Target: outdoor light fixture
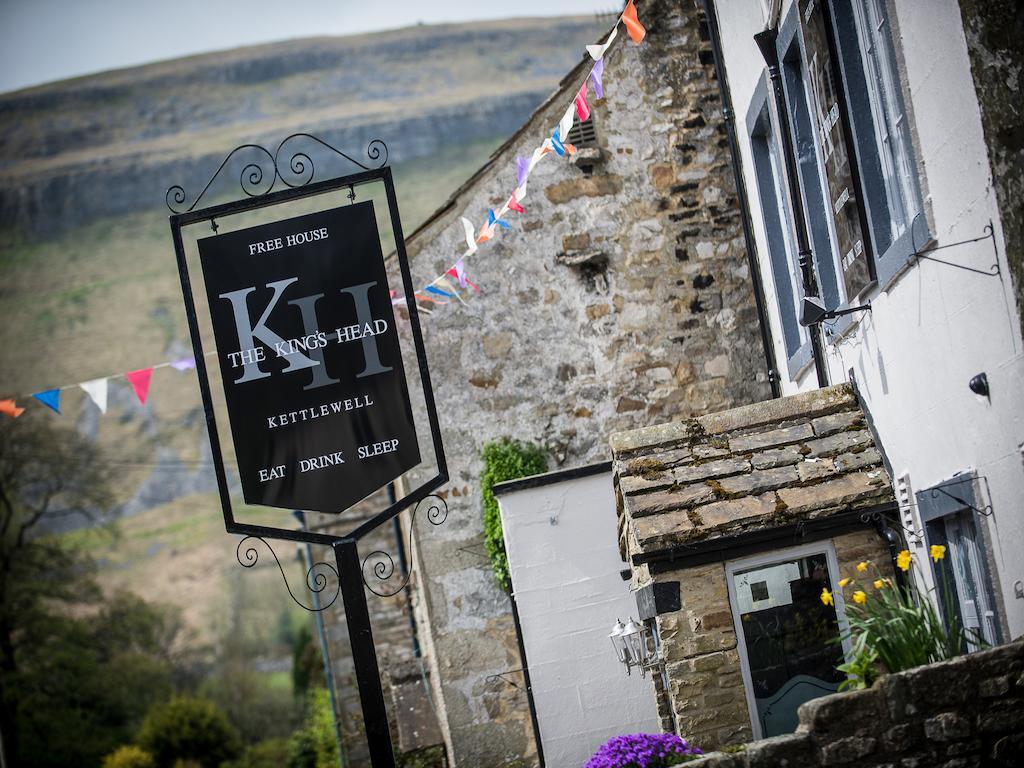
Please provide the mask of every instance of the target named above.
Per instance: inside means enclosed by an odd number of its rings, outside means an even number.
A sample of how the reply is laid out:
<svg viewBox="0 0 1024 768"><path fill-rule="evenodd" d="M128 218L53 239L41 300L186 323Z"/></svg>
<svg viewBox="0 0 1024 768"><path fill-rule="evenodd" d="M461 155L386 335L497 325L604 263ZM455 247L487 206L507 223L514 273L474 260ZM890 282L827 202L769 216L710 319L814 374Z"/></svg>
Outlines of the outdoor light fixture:
<svg viewBox="0 0 1024 768"><path fill-rule="evenodd" d="M982 400L988 400L990 396L989 384L986 372L981 372L970 379L969 384L969 389Z"/></svg>
<svg viewBox="0 0 1024 768"><path fill-rule="evenodd" d="M870 304L842 309L828 310L820 298L816 297L804 297L801 303L800 322L802 326L812 326L830 319L860 311L871 311Z"/></svg>
<svg viewBox="0 0 1024 768"><path fill-rule="evenodd" d="M654 645L654 640L648 629L642 622L637 623L630 617L624 626L618 618L608 636L611 641L617 657L620 662L626 666L627 674L631 674L632 667L638 667L642 677L646 676L646 671L661 667L662 661Z"/></svg>

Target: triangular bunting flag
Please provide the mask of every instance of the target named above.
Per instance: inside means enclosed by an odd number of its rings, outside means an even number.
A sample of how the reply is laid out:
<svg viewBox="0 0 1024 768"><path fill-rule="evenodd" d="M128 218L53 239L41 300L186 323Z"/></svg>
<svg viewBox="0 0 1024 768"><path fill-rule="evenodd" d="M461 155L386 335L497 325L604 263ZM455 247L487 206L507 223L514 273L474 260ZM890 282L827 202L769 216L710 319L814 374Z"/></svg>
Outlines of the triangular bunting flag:
<svg viewBox="0 0 1024 768"><path fill-rule="evenodd" d="M530 170L530 161L526 158L517 155L516 161L517 165L517 186L522 186L528 177Z"/></svg>
<svg viewBox="0 0 1024 768"><path fill-rule="evenodd" d="M196 368L196 362L194 357L190 357L170 362L171 367L178 371L183 371Z"/></svg>
<svg viewBox="0 0 1024 768"><path fill-rule="evenodd" d="M55 412L60 414L60 389L53 389L33 394L32 397L45 405Z"/></svg>
<svg viewBox="0 0 1024 768"><path fill-rule="evenodd" d="M516 192L513 192L511 197L507 204L509 209L518 213L524 213L525 211L524 207L518 201Z"/></svg>
<svg viewBox="0 0 1024 768"><path fill-rule="evenodd" d="M145 404L149 391L153 368L147 368L125 373L125 377L131 384L141 404Z"/></svg>
<svg viewBox="0 0 1024 768"><path fill-rule="evenodd" d="M581 123L590 117L590 109L586 99L587 91L587 80L581 86L574 100L577 114Z"/></svg>
<svg viewBox="0 0 1024 768"><path fill-rule="evenodd" d="M465 233L465 237L467 245L467 250L464 255L471 255L477 251L476 241L474 237L474 228L472 223L464 217L461 217L460 220L463 226Z"/></svg>
<svg viewBox="0 0 1024 768"><path fill-rule="evenodd" d="M102 378L85 382L79 384L79 386L90 398L94 402L101 412L105 414L107 412L108 390L108 378Z"/></svg>
<svg viewBox="0 0 1024 768"><path fill-rule="evenodd" d="M629 0L622 14L622 19L633 42L638 44L643 40L646 34L646 30L637 17L637 12L634 5L633 0Z"/></svg>
<svg viewBox="0 0 1024 768"><path fill-rule="evenodd" d="M493 209L488 209L488 226L492 228L493 232L493 225L498 225L505 229L509 229L511 224L496 216Z"/></svg>
<svg viewBox="0 0 1024 768"><path fill-rule="evenodd" d="M616 25L612 30L605 42L602 44L587 45L586 49L591 58L596 61L600 61L609 47L615 39L617 35L618 25L616 21Z"/></svg>
<svg viewBox="0 0 1024 768"><path fill-rule="evenodd" d="M604 99L603 84L603 78L604 64L603 59L598 59L595 63L590 76L593 82L594 92L597 99Z"/></svg>
<svg viewBox="0 0 1024 768"><path fill-rule="evenodd" d="M563 143L566 141L571 130L574 122L576 111L575 104L571 104L567 109L560 121L558 127L558 139Z"/></svg>
<svg viewBox="0 0 1024 768"><path fill-rule="evenodd" d="M24 408L18 407L15 400L12 398L0 400L0 413L1 413L11 418L17 418L24 412Z"/></svg>

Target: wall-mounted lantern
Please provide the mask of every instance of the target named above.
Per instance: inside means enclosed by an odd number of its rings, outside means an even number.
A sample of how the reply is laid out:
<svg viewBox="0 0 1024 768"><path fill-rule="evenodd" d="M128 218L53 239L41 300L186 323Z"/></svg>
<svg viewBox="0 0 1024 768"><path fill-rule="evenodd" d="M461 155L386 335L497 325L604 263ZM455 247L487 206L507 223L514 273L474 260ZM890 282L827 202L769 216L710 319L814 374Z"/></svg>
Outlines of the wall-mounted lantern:
<svg viewBox="0 0 1024 768"><path fill-rule="evenodd" d="M663 664L650 631L643 623L637 623L630 617L624 626L618 618L609 635L618 660L626 666L627 674L631 674L632 667L638 667L643 678L648 670L660 668Z"/></svg>

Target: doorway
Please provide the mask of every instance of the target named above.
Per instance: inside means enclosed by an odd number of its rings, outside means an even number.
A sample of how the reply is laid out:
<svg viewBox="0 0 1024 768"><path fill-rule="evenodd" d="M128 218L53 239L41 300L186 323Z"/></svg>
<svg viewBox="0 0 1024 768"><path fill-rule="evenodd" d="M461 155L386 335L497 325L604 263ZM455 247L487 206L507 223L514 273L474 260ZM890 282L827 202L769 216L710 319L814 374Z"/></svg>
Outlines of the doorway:
<svg viewBox="0 0 1024 768"><path fill-rule="evenodd" d="M754 737L763 738L794 732L798 724L797 711L801 703L835 692L846 676L835 668L844 661L845 644L839 641L847 627L841 592L835 585L838 568L834 550L830 541L727 563L727 578L730 600ZM825 587L833 594L835 605L825 605L820 598Z"/></svg>

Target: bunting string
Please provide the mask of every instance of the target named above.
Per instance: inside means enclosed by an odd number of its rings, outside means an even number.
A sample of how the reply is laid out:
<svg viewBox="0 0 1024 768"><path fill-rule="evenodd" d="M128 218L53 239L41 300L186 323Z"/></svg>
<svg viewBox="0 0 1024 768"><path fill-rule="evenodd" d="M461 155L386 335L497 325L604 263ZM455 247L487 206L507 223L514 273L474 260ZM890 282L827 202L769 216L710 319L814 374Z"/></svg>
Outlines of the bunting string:
<svg viewBox="0 0 1024 768"><path fill-rule="evenodd" d="M627 34L635 44L640 44L646 35L646 29L640 21L633 0L629 0L604 42L586 46L586 50L594 63L553 131L529 157L516 156L516 186L499 210L488 209L486 221L477 231L469 218L459 217L465 233L466 248L455 264L413 294L419 310L430 313L433 305L449 304L453 299L465 304L464 297L480 292L480 288L465 278L465 259L478 253L479 246L495 238L500 231L511 229L511 224L503 218L509 212L520 214L525 213L524 201L527 197L527 185L530 174L544 157L553 154L559 157L569 158L576 154L577 149L566 141L576 119L582 122L590 118L591 110L588 100L589 87L593 89L594 97L604 99L604 56L616 38L620 24L625 26ZM392 305L397 306L407 304L407 298L392 295ZM451 277L456 277L458 289L449 282Z"/></svg>
<svg viewBox="0 0 1024 768"><path fill-rule="evenodd" d="M458 220L464 232L465 248L453 265L414 293L419 311L431 314L435 305L444 305L456 301L464 304L466 298L481 293L481 288L469 279L466 269L466 259L477 254L481 245L495 238L501 231L511 229L511 223L504 218L508 213L524 214L529 177L541 160L550 155L570 159L578 150L566 140L575 120L584 121L590 117L591 111L588 96L590 87L597 99L604 99L604 56L617 37L619 25L623 25L630 39L637 45L645 38L646 30L639 20L633 0L629 0L604 42L585 46L593 65L556 125L529 158L517 156L515 187L499 210L488 209L485 222L477 229L470 219L463 216ZM107 412L110 379L124 378L131 386L139 402L144 405L148 399L154 370L170 367L180 372L196 368L195 358L185 357L148 367L45 390L31 394L31 399L60 415L62 392L80 388L103 415ZM9 418L19 418L26 410L13 398L0 399L0 414ZM408 298L391 291L392 306L407 305Z"/></svg>

